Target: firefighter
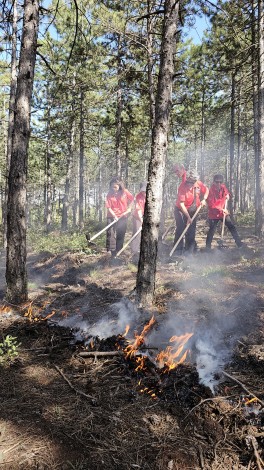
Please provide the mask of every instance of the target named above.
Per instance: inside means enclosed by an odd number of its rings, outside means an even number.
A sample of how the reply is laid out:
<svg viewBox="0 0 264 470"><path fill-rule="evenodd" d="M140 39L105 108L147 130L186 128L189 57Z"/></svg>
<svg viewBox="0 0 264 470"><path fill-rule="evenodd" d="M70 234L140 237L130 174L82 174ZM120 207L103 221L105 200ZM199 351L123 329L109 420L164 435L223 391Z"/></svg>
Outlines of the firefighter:
<svg viewBox="0 0 264 470"><path fill-rule="evenodd" d="M225 224L230 232L237 246L240 248L244 246L238 233L236 228L231 219L229 213L227 209L227 203L230 197L230 194L227 188L223 182L223 176L220 174L216 174L213 178L213 183L210 188L207 202L208 206L209 232L208 230L206 241L206 247L207 251L211 250L211 245L217 225L219 220L223 222L223 218L225 214Z"/></svg>
<svg viewBox="0 0 264 470"><path fill-rule="evenodd" d="M106 237L106 248L108 253L111 253L112 257L114 257L118 251L122 249L123 247L125 235L127 228L127 219L128 215L131 211L133 200L134 202L134 197L125 187L123 182L116 177L111 179L109 187L109 191L106 198L107 218L107 225L116 220L116 223L107 230Z"/></svg>
<svg viewBox="0 0 264 470"><path fill-rule="evenodd" d="M199 206L205 206L209 191L209 189L200 181L196 170L191 169L186 174L186 180L180 184L178 191L175 207L175 213L176 228L174 242L174 246L183 232L187 224L190 224L185 236L185 251L191 253L197 250L197 244L195 240L196 232L196 218L192 221L191 219ZM179 243L176 252L179 255L183 254L184 246L184 238Z"/></svg>

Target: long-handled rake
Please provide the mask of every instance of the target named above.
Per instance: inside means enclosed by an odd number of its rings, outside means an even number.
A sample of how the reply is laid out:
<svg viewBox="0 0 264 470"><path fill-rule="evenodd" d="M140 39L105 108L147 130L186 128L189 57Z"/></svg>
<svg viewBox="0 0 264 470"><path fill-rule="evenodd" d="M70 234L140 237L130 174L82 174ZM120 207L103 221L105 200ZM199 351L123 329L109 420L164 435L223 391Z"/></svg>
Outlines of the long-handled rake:
<svg viewBox="0 0 264 470"><path fill-rule="evenodd" d="M104 232L109 228L115 224L119 219L116 220L115 220L110 223L96 234L91 237L89 233L85 235L87 236L86 237L88 244L94 245L96 244L91 242Z"/></svg>
<svg viewBox="0 0 264 470"><path fill-rule="evenodd" d="M225 225L226 214L224 211L223 217L221 233L221 237L217 242L220 248L223 248L225 246L224 243L224 238L223 240L224 235ZM228 201L226 198L224 209L226 210L227 209L227 205Z"/></svg>
<svg viewBox="0 0 264 470"><path fill-rule="evenodd" d="M173 247L169 255L171 257L178 245L182 239L189 228L190 227L190 223L188 223L182 233ZM199 212L202 206L200 205L196 210L196 211L191 219L191 223L195 219Z"/></svg>
<svg viewBox="0 0 264 470"><path fill-rule="evenodd" d="M127 247L134 239L138 236L142 229L142 227L140 227L137 231L128 241L123 247L122 249L117 252L116 257L120 255Z"/></svg>

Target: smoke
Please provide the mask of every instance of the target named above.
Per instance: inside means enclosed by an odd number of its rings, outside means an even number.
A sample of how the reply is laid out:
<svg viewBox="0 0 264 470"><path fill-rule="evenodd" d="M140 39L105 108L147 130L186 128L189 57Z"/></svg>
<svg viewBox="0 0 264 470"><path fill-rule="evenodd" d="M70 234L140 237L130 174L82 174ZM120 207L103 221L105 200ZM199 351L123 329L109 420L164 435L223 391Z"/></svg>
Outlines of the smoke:
<svg viewBox="0 0 264 470"><path fill-rule="evenodd" d="M168 306L169 312L166 324L174 334L180 334L184 326L185 331L193 332L193 336L186 345L192 350L192 361L195 365L199 376L200 382L214 391L218 384L221 372L225 366L232 358L237 340L252 328L252 308L256 301L254 289L244 288L243 291L238 291L232 270L229 268L232 257L229 251L222 252L218 250L214 253L209 255L205 254L187 257L182 263L181 267L183 274L178 273L175 285L180 293L179 298ZM251 322L246 321L247 315L251 316Z"/></svg>
<svg viewBox="0 0 264 470"><path fill-rule="evenodd" d="M130 326L130 330L138 324L140 316L140 312L139 311L132 302L125 298L124 298L110 307L108 314L95 323L91 324L85 320L80 320L79 316L64 318L58 321L58 325L70 328L73 330L74 336L76 341L86 340L87 338L96 337L103 339L110 337L114 335L124 334L128 324Z"/></svg>
<svg viewBox="0 0 264 470"><path fill-rule="evenodd" d="M210 388L214 392L215 387L218 383L218 376L227 360L228 356L228 350L224 348L217 348L217 344L213 345L214 341L211 340L211 338L198 338L195 343L196 355L196 365L197 371L199 375L200 382Z"/></svg>

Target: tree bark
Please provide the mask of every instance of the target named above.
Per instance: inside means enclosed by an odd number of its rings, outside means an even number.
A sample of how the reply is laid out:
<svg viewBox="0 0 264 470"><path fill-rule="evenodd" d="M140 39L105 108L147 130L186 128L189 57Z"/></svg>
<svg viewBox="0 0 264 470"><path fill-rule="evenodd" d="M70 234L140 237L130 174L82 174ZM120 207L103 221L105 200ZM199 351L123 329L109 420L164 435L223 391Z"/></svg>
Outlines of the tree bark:
<svg viewBox="0 0 264 470"><path fill-rule="evenodd" d="M83 107L84 99L84 93L82 89L80 96L80 146L79 169L79 227L82 231L84 227L84 114L84 105Z"/></svg>
<svg viewBox="0 0 264 470"><path fill-rule="evenodd" d="M259 136L259 149L256 167L256 235L263 238L264 232L264 226L263 222L264 214L264 0L259 0L258 4L259 30L259 91L258 96Z"/></svg>
<svg viewBox="0 0 264 470"><path fill-rule="evenodd" d="M234 179L234 169L235 147L235 95L236 89L235 76L235 72L232 72L231 85L231 104L230 137L230 150L229 173L229 189L233 197ZM233 200L232 203L229 208L231 216L233 216Z"/></svg>
<svg viewBox="0 0 264 470"><path fill-rule="evenodd" d="M71 125L70 141L68 147L67 170L65 185L65 189L63 201L62 215L61 228L62 231L67 231L68 227L68 218L69 202L69 198L70 192L72 171L73 161L73 155L75 135L75 123L74 118Z"/></svg>
<svg viewBox="0 0 264 470"><path fill-rule="evenodd" d="M44 202L45 206L44 211L44 222L45 230L47 234L51 231L51 225L52 205L51 198L52 194L51 181L51 162L50 145L51 137L50 120L50 116L51 106L49 103L47 113L47 122L46 126L47 138L46 144L45 161L45 174L44 197Z"/></svg>
<svg viewBox="0 0 264 470"><path fill-rule="evenodd" d="M174 62L173 58L175 49L177 24L179 5L179 1L171 0L165 0L164 10L164 14L158 83L155 107L155 119L152 131L151 159L149 164L147 193L141 241L141 247L137 279L136 290L139 302L144 306L153 304L155 293L156 263L157 255L158 241L164 179L168 140L169 120L172 97L172 90L174 67Z"/></svg>
<svg viewBox="0 0 264 470"><path fill-rule="evenodd" d="M148 0L147 8L148 8L147 29L147 46L148 68L148 79L149 91L150 113L150 124L152 129L154 124L155 118L155 95L154 90L153 69L154 65L153 56L153 32L154 28L153 26L155 23L154 16L150 15L151 9L150 0Z"/></svg>
<svg viewBox="0 0 264 470"><path fill-rule="evenodd" d="M13 5L12 37L11 69L10 95L9 100L8 130L7 142L6 165L5 197L3 209L4 239L4 243L5 249L7 246L6 234L7 226L7 210L8 188L8 178L10 167L11 156L12 148L12 139L14 127L14 118L15 102L17 82L17 61L16 57L17 49L17 0L14 0Z"/></svg>
<svg viewBox="0 0 264 470"><path fill-rule="evenodd" d="M205 103L205 91L203 88L202 93L202 99L201 108L202 106L201 113L201 153L200 172L200 177L202 181L204 181L205 173L205 164L204 160L205 148Z"/></svg>
<svg viewBox="0 0 264 470"><path fill-rule="evenodd" d="M117 63L118 83L117 96L116 119L116 124L115 147L116 171L117 176L121 177L121 143L122 121L122 116L121 118L123 104L122 91L122 82L121 77L122 73L121 54L121 39L118 33L118 48Z"/></svg>
<svg viewBox="0 0 264 470"><path fill-rule="evenodd" d="M26 257L27 256L26 243L26 184L28 160L28 148L30 133L30 115L36 54L38 32L39 16L39 0L25 0L24 9L23 27L20 54L15 105L14 125L8 187L7 220L7 247L6 278L7 286L6 297L11 303L20 304L28 298L27 284Z"/></svg>

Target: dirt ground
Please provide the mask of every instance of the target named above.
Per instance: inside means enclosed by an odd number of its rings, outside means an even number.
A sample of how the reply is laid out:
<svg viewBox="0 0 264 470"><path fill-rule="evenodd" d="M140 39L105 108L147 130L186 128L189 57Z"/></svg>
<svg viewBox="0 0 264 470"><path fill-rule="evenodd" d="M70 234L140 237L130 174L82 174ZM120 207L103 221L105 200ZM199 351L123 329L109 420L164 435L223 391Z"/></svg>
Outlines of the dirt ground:
<svg viewBox="0 0 264 470"><path fill-rule="evenodd" d="M4 302L4 258L0 266L2 272L0 324L2 338L11 335L19 342L17 357L0 365L0 470L135 470L199 470L259 470L264 468L264 258L264 246L252 233L251 228L239 227L247 247L240 250L235 247L233 240L226 236L224 249L219 249L216 240L211 254L201 250L193 256L171 259L168 255L172 242L160 246L157 270L156 304L149 310L137 309L134 299L136 269L127 250L121 260L111 260L106 253L85 254L81 253L54 255L50 253L29 253L28 266L30 301L20 309ZM176 367L169 369L157 360L157 353L171 345L171 337L183 338L189 337L176 359L186 350L186 359ZM154 323L146 334L135 355L126 356L126 348L152 319ZM198 226L198 245L204 247L204 230ZM138 367L138 358L145 359L143 370ZM125 329L129 323L130 329L125 337Z"/></svg>

